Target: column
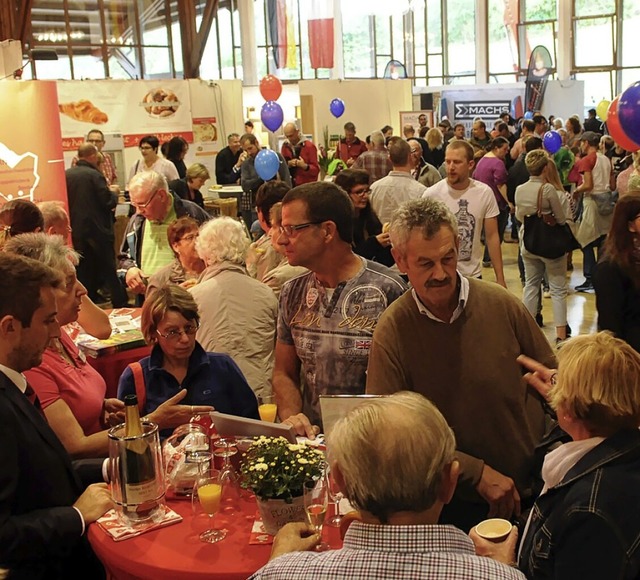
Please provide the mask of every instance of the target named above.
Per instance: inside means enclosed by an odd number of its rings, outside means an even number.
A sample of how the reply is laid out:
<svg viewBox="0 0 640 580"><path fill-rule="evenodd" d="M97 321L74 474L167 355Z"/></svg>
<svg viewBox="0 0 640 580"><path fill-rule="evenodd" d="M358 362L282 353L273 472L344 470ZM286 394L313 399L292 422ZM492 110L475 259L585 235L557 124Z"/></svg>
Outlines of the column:
<svg viewBox="0 0 640 580"><path fill-rule="evenodd" d="M240 34L241 50L243 70L243 86L258 86L256 59L256 40L254 10L254 0L238 0L237 3L240 19Z"/></svg>

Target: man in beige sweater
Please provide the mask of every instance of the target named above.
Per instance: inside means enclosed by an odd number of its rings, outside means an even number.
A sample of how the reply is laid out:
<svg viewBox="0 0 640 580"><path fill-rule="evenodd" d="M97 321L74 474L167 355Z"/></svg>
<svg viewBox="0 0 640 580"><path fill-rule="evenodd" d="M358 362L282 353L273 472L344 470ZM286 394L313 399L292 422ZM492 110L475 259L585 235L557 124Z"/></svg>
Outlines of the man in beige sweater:
<svg viewBox="0 0 640 580"><path fill-rule="evenodd" d="M441 201L425 198L404 203L395 213L390 228L394 257L401 271L407 274L413 288L389 307L381 317L374 333L367 374L367 394L387 394L402 390L413 390L425 395L439 408L456 434L461 471L460 483L453 501L443 511L441 522L454 524L466 530L487 516L509 518L520 513L522 501L525 507L535 500L532 476L534 449L545 432L545 416L541 398L525 385L516 357L521 353L554 366L554 357L549 344L531 316L516 297L496 284L462 277L456 270L459 244L455 217Z"/></svg>

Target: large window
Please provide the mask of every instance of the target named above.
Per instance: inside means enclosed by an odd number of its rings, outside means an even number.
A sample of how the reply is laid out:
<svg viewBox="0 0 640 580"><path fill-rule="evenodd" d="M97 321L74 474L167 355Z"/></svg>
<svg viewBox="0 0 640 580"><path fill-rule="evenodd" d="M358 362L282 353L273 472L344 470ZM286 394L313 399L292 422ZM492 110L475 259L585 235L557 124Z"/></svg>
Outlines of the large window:
<svg viewBox="0 0 640 580"><path fill-rule="evenodd" d="M59 57L58 61L36 62L29 72L42 79L160 78L165 77L174 77L181 72L181 59L172 48L175 42L174 35L178 34L178 42L174 45L179 46L179 32L177 24L177 5L176 0L33 0L30 48L47 48L55 50Z"/></svg>
<svg viewBox="0 0 640 580"><path fill-rule="evenodd" d="M242 78L242 61L240 39L240 20L236 0L221 0L218 6L218 10L209 34L200 66L200 77L208 79L229 79ZM204 8L204 2L200 2L197 8L196 26L200 27L202 19L201 13Z"/></svg>

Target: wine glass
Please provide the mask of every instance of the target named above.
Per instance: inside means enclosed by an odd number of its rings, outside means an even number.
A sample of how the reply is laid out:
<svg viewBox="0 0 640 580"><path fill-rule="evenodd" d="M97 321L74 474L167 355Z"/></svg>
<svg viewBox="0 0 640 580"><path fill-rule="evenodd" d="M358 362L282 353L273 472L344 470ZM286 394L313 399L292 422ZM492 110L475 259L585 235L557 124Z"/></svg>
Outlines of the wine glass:
<svg viewBox="0 0 640 580"><path fill-rule="evenodd" d="M343 519L340 513L340 502L344 497L333 476L328 463L327 462L324 473L327 481L328 491L331 502L334 506L334 514L326 523L333 527L339 527Z"/></svg>
<svg viewBox="0 0 640 580"><path fill-rule="evenodd" d="M208 529L201 533L199 537L201 541L208 543L215 543L224 539L227 534L227 530L219 530L214 527L214 516L219 512L224 489L224 485L220 477L220 472L215 469L207 469L197 479L194 491L193 499L199 503L202 509L209 517L209 524Z"/></svg>
<svg viewBox="0 0 640 580"><path fill-rule="evenodd" d="M326 477L320 477L317 481L313 480L305 482L304 489L304 502L305 510L308 522L313 527L316 534L321 537L328 504L328 487ZM321 551L328 549L327 544L320 542L314 550Z"/></svg>
<svg viewBox="0 0 640 580"><path fill-rule="evenodd" d="M258 395L259 405L258 409L260 417L262 421L271 422L275 422L277 415L277 405L275 397L273 394Z"/></svg>
<svg viewBox="0 0 640 580"><path fill-rule="evenodd" d="M235 438L231 437L223 437L213 440L214 448L214 456L224 459L220 468L220 478L227 491L224 503L225 505L222 511L228 514L233 513L239 507L237 503L240 496L240 484L239 477L230 460L235 455L238 453Z"/></svg>

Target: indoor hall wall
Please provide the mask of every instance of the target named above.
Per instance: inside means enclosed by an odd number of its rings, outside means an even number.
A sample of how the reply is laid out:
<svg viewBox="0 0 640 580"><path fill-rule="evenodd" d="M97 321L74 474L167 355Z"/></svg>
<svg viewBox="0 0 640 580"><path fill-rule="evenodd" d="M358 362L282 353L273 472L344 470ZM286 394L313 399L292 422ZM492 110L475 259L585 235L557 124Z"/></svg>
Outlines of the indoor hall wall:
<svg viewBox="0 0 640 580"><path fill-rule="evenodd" d="M363 139L372 132L380 129L387 124L393 127L395 135L401 135L400 112L412 110L412 89L411 80L314 80L300 81L298 86L300 95L302 123L306 133L310 127L317 145L322 143L324 126L328 127L329 134L343 134L343 125L350 120L356 125L358 136ZM337 120L329 110L330 102L335 98L341 98L345 104L345 113Z"/></svg>

